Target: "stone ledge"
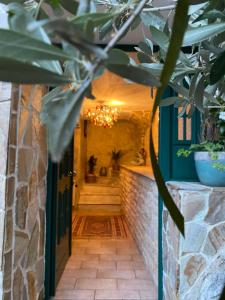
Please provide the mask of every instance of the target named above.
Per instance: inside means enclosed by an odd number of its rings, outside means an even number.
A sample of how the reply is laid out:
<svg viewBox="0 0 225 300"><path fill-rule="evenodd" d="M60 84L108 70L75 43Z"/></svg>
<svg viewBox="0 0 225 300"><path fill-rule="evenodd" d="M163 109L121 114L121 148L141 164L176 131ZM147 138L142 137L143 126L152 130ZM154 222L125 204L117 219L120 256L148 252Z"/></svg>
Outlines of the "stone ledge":
<svg viewBox="0 0 225 300"><path fill-rule="evenodd" d="M225 191L225 187L212 187L206 186L202 184L199 182L192 182L172 181L168 181L167 184L169 188L177 190L181 190L196 191L209 191L207 192L214 191Z"/></svg>

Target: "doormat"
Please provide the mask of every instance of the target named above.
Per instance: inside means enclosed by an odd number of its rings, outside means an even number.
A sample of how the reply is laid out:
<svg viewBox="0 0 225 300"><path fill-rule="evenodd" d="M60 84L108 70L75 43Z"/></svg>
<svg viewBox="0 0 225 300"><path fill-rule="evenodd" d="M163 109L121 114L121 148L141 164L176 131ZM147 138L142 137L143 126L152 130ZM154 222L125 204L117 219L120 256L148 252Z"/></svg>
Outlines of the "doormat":
<svg viewBox="0 0 225 300"><path fill-rule="evenodd" d="M126 239L130 236L129 233L126 222L123 216L75 216L73 220L73 239L85 239L92 238L96 239L100 238L117 239Z"/></svg>

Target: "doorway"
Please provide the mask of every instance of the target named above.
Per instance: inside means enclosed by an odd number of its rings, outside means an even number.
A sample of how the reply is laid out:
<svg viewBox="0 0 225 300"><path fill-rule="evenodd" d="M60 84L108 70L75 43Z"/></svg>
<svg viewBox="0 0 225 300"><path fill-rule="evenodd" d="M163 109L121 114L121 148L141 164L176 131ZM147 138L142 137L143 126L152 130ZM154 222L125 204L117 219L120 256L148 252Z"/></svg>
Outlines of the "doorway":
<svg viewBox="0 0 225 300"><path fill-rule="evenodd" d="M108 299L131 299L157 299L155 285L152 279L155 271L150 270L146 263L147 259L141 253L146 250L147 245L139 245L137 234L133 220L136 219L131 210L131 218L124 215L124 204L120 176L122 168L136 178L140 177L143 182L152 174L149 156L149 121L153 102L149 102L149 88L127 82L113 74L106 72L103 76L95 81L93 85L93 92L97 98L94 102L86 99L79 123L74 132L73 159L65 157L67 169L63 176L54 179L61 186L61 193L65 184L65 177L73 179L73 192L68 191L70 185L67 184L65 195L69 196L72 209L67 211L71 214L72 221L68 226L70 244L63 256L64 273L54 274L58 268L53 268L51 281L53 281L50 295L56 295L56 299L72 299ZM96 111L96 106L102 105L117 107L119 114L118 118L111 128L98 127L93 121L87 118L87 111ZM93 175L90 169L91 157L98 158ZM144 224L142 219L137 227L144 232L148 226ZM53 266L56 259L50 250L50 259ZM157 132L158 124L155 124L155 142L157 146ZM60 221L52 222L59 227L64 223ZM139 209L137 204L137 211L144 210L144 206ZM57 169L64 170L59 166L52 166ZM138 198L142 191L135 193ZM58 196L51 191L53 198ZM52 247L58 242L57 237ZM120 158L115 163L115 157ZM139 219L143 218L139 213ZM56 218L60 218L56 213Z"/></svg>

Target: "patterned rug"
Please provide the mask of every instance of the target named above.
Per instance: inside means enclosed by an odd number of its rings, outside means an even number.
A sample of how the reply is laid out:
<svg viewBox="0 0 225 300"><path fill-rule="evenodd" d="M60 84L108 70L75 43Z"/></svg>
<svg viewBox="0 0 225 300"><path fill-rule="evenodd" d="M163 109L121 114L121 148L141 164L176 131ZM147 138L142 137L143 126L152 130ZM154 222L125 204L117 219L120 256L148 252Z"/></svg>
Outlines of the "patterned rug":
<svg viewBox="0 0 225 300"><path fill-rule="evenodd" d="M73 220L73 239L82 239L95 238L93 239L104 238L125 239L129 237L129 233L126 222L123 216L75 216Z"/></svg>

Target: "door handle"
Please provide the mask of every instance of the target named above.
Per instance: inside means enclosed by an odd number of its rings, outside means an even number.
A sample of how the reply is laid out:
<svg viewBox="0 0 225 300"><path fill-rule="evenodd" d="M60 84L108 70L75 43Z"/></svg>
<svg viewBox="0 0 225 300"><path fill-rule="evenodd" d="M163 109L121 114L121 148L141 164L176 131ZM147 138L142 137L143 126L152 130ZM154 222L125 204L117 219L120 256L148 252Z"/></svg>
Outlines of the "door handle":
<svg viewBox="0 0 225 300"><path fill-rule="evenodd" d="M77 174L77 172L75 171L69 171L67 176L71 177L75 177Z"/></svg>

